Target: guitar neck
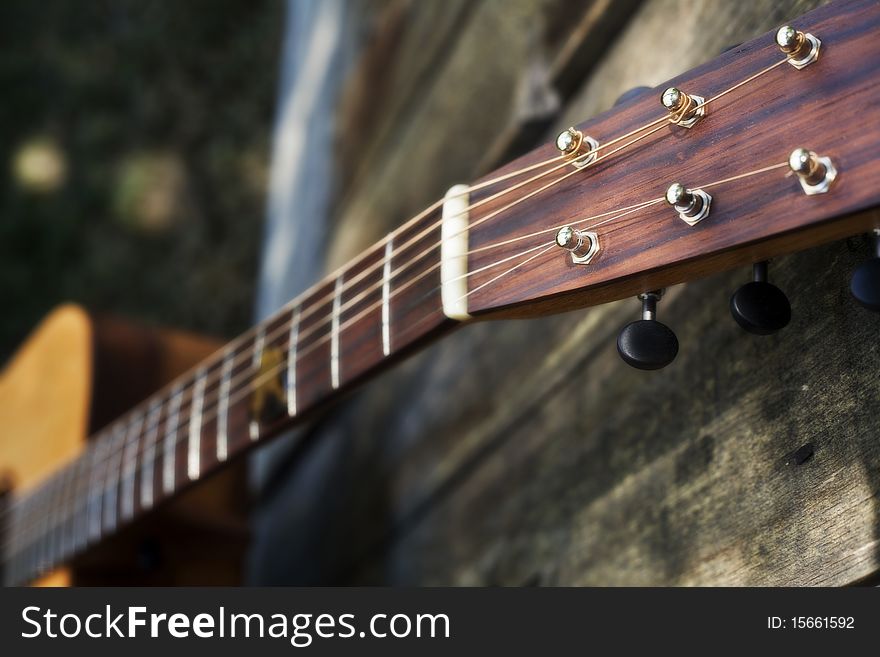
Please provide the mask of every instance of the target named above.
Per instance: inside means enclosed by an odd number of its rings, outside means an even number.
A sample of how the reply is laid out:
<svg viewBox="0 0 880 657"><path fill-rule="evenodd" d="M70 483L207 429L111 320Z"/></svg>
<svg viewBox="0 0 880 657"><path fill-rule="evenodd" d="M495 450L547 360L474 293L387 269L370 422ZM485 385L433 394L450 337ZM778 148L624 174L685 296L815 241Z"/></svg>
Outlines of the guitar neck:
<svg viewBox="0 0 880 657"><path fill-rule="evenodd" d="M315 414L316 410L367 377L455 325L443 312L441 288L441 226L434 215L414 220L367 251L356 262L332 274L199 365L94 435L81 455L32 491L26 491L14 500L7 515L3 573L7 583L24 583L79 554L220 468L227 461Z"/></svg>

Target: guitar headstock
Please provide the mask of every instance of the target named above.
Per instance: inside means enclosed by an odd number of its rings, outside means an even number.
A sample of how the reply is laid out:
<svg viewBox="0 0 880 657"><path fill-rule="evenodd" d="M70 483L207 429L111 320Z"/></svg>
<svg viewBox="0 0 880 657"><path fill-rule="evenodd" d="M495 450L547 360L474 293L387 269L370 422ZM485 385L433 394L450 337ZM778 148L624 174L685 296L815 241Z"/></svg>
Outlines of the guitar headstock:
<svg viewBox="0 0 880 657"><path fill-rule="evenodd" d="M468 199L467 312L474 317L528 317L597 304L671 286L733 267L749 265L880 226L880 219L866 211L880 204L880 110L880 2L855 0L828 5L793 21L794 30L774 30L566 132L556 140L473 184Z"/></svg>

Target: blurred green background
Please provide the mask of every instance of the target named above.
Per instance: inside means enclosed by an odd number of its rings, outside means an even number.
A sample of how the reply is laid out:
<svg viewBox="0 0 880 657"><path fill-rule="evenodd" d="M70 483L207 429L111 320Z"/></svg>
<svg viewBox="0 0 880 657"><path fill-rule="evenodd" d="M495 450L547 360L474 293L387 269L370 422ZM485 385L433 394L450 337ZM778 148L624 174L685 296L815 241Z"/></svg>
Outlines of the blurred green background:
<svg viewBox="0 0 880 657"><path fill-rule="evenodd" d="M61 301L74 300L94 310L133 318L142 323L174 326L227 337L250 325L267 181L268 157L280 48L283 4L276 0L147 1L141 0L4 0L0 5L0 157L0 362L4 362L44 314Z"/></svg>

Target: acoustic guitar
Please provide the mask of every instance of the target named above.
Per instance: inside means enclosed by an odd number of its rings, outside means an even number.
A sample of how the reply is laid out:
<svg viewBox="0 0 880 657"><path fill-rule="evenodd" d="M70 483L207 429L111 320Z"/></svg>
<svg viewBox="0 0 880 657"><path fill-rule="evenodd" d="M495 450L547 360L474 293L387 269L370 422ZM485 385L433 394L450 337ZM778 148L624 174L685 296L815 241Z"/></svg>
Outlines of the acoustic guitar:
<svg viewBox="0 0 880 657"><path fill-rule="evenodd" d="M51 315L7 368L0 383L0 465L15 486L5 494L1 519L3 580L8 584L63 582L59 568L81 569L122 535L150 519L199 482L294 424L305 422L354 387L434 339L471 322L504 318L528 318L638 296L641 309L621 332L617 347L625 363L643 369L659 369L673 360L679 347L674 333L657 319L663 288L736 267L751 267L753 279L731 298L731 313L744 329L761 335L782 329L791 317L788 300L768 279L768 259L860 233L880 234L880 217L872 211L880 202L880 4L874 0L848 0L824 6L779 29L735 48L656 89L637 94L591 120L561 132L554 141L469 184L458 186L351 262L320 281L269 318L206 357L88 437L93 391L94 324L78 309L68 306ZM853 273L852 294L867 309L880 311L880 252Z"/></svg>

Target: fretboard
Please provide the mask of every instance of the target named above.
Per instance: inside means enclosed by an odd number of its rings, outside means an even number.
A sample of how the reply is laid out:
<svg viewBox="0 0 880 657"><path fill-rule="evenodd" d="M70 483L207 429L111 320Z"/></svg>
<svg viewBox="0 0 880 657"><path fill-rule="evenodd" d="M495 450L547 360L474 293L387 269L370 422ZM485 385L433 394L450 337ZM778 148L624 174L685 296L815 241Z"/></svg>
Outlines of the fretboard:
<svg viewBox="0 0 880 657"><path fill-rule="evenodd" d="M103 540L245 451L308 417L317 408L420 344L455 325L444 315L441 297L440 230L436 216L429 215L393 233L351 264L330 275L270 317L97 433L80 455L35 488L13 497L6 513L3 568L6 584L29 582Z"/></svg>

